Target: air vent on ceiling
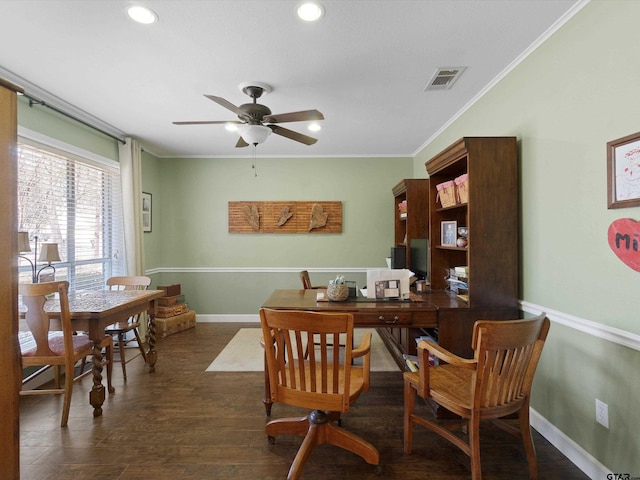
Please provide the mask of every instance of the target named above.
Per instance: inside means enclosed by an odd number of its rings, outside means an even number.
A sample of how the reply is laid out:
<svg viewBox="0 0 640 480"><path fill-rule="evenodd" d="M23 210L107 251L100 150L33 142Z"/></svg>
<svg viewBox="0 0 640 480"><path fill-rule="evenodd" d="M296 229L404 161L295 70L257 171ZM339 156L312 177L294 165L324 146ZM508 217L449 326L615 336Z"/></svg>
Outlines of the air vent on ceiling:
<svg viewBox="0 0 640 480"><path fill-rule="evenodd" d="M435 73L425 88L425 91L450 89L455 82L461 75L467 67L446 67L444 68L439 68Z"/></svg>

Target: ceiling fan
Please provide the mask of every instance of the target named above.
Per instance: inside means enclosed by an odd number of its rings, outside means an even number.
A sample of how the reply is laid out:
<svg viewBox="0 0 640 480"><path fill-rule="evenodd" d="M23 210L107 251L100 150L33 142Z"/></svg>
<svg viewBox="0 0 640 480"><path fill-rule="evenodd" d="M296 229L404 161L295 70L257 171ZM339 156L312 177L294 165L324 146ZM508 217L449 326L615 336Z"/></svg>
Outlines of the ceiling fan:
<svg viewBox="0 0 640 480"><path fill-rule="evenodd" d="M211 95L204 95L209 99L237 114L239 121L186 121L172 122L176 125L227 124L239 124L238 130L240 134L236 147L245 147L251 144L256 145L265 141L270 134L274 133L295 141L308 145L316 144L317 139L277 125L281 123L304 121L324 120L323 114L317 110L309 110L279 114L272 114L270 109L264 105L257 103L257 99L261 97L263 93L268 93L272 90L270 86L259 82L247 82L240 85L242 91L252 98L253 102L236 106L223 98Z"/></svg>

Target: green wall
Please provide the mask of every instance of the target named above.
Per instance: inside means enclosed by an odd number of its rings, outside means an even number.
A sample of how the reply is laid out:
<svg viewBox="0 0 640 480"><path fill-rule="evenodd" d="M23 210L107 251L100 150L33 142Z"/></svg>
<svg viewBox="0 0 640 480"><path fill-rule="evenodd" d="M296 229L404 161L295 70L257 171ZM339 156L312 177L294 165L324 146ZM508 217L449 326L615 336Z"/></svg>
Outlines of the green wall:
<svg viewBox="0 0 640 480"><path fill-rule="evenodd" d="M111 160L118 160L118 142L112 138L56 112L48 107L38 105L30 106L29 100L23 96L18 96L18 122L19 126L93 153Z"/></svg>
<svg viewBox="0 0 640 480"><path fill-rule="evenodd" d="M153 274L154 284L180 283L190 305L200 315L215 314L256 315L260 306L275 288L300 288L299 269L310 269L313 284L325 284L338 274L345 274L348 279L364 283L366 268L383 268L393 242L394 201L392 188L404 178L411 178L413 165L411 158L260 158L258 145L255 171L251 159L191 158L156 159L144 157L143 189L153 194L153 231L145 236L146 269ZM266 201L270 200L295 201L341 201L343 209L343 229L341 234L233 234L228 232L228 201Z"/></svg>
<svg viewBox="0 0 640 480"><path fill-rule="evenodd" d="M533 396L533 408L569 438L611 470L640 476L640 373L640 351L598 338L598 327L634 339L637 348L640 331L638 286L640 274L625 265L611 252L607 242L607 229L612 221L619 218L640 219L640 208L607 210L606 142L640 131L639 61L640 39L637 32L637 20L640 16L640 1L594 0L577 13L572 19L445 130L415 158L414 172L423 171L425 161L461 136L488 135L513 135L519 138L521 178L521 298L525 305L538 306L570 321L574 315L578 329L554 322L535 380ZM595 422L595 398L608 403L610 428L606 429ZM593 327L596 334L584 333Z"/></svg>

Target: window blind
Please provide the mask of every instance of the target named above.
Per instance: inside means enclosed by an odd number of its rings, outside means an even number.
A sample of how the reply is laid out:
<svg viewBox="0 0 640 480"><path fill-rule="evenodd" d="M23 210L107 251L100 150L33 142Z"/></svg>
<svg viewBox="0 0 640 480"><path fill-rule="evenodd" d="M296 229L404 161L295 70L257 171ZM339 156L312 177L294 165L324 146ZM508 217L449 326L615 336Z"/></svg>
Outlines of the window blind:
<svg viewBox="0 0 640 480"><path fill-rule="evenodd" d="M125 265L122 202L120 186L119 169L81 156L76 153L64 152L57 148L19 142L18 147L18 219L19 231L29 232L31 252L22 254L33 262L36 258L34 252L36 239L40 251L42 243L57 243L61 261L54 263L56 280L67 280L70 284L70 290L91 289L104 289L106 280L109 276L125 274ZM21 283L31 281L31 268L28 261L21 258L19 265ZM44 268L41 275L53 273L51 268ZM37 271L47 264L38 262Z"/></svg>

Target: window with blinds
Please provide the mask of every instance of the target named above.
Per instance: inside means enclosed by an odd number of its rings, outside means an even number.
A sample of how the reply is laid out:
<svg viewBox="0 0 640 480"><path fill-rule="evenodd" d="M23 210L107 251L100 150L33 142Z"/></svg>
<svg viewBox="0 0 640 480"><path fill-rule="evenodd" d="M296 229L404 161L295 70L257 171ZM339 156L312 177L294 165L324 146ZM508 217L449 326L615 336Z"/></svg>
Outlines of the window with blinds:
<svg viewBox="0 0 640 480"><path fill-rule="evenodd" d="M19 231L28 232L31 252L22 252L19 261L20 282L31 282L33 270L30 262L36 262L36 274L40 273L39 281L50 280L53 271L40 258L43 243L57 243L61 261L51 263L55 269L55 280L67 280L70 284L70 290L93 289L104 289L106 280L109 276L125 274L125 265L122 206L118 162L100 162L58 149L19 143L18 148L18 219Z"/></svg>

